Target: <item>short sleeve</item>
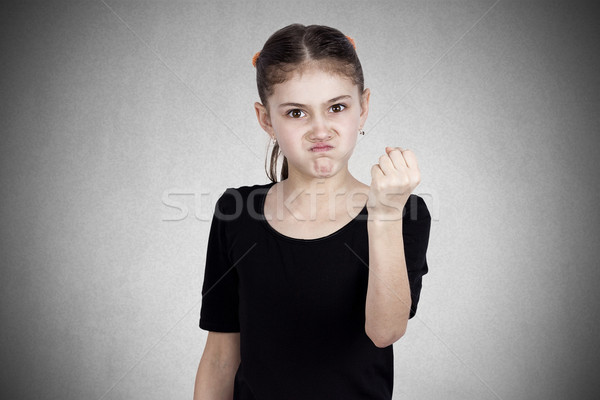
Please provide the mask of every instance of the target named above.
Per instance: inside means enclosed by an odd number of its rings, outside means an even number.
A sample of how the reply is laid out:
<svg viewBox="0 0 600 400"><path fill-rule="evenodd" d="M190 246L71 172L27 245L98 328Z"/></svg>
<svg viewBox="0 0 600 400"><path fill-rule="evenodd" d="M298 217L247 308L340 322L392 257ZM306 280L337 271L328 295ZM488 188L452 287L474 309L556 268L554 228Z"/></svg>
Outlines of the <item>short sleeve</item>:
<svg viewBox="0 0 600 400"><path fill-rule="evenodd" d="M230 260L227 236L227 229L231 220L227 215L232 215L233 199L228 189L217 201L211 224L207 246L203 285L202 290L202 299L199 326L202 330L221 332L240 332L238 310L239 305L238 284L238 274Z"/></svg>
<svg viewBox="0 0 600 400"><path fill-rule="evenodd" d="M426 255L429 239L431 223L431 216L424 200L419 196L415 195L411 195L407 201L403 218L403 233L405 256L411 295L412 304L409 319L413 317L416 313L422 286L422 278L428 271L428 267Z"/></svg>

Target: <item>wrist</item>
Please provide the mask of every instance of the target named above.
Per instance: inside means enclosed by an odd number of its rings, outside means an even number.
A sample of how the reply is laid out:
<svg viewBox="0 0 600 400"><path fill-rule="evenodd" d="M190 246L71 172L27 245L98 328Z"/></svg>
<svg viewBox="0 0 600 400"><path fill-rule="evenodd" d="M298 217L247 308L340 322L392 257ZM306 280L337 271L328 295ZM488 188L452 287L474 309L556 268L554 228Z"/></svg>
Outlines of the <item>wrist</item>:
<svg viewBox="0 0 600 400"><path fill-rule="evenodd" d="M391 223L402 224L403 218L402 212L396 212L382 213L372 212L374 213L368 212L368 223L374 225L387 225Z"/></svg>

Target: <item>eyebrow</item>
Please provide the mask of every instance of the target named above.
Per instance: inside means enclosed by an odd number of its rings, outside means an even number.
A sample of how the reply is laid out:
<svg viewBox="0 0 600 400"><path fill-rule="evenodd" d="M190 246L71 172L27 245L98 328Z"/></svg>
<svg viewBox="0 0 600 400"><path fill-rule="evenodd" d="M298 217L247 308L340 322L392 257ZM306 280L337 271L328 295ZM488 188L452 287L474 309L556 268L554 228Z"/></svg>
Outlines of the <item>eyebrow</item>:
<svg viewBox="0 0 600 400"><path fill-rule="evenodd" d="M303 104L297 103L289 102L287 103L283 103L278 106L280 108L291 106L296 107L302 108L306 108L307 106ZM353 96L347 95L343 95L331 99L324 103L324 104L328 104L334 102L347 98L351 98Z"/></svg>

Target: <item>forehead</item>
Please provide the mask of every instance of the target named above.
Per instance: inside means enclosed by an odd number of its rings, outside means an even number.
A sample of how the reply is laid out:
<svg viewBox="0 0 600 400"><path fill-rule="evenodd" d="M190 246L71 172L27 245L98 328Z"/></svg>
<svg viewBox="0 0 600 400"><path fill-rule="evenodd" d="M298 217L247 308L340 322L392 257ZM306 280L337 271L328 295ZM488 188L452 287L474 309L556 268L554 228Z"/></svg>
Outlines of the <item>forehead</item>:
<svg viewBox="0 0 600 400"><path fill-rule="evenodd" d="M305 104L319 104L324 100L333 98L342 95L350 95L354 97L358 97L358 86L348 77L341 74L326 71L320 68L313 67L311 68L304 68L292 71L284 82L274 85L270 101L275 106L284 102L295 102Z"/></svg>

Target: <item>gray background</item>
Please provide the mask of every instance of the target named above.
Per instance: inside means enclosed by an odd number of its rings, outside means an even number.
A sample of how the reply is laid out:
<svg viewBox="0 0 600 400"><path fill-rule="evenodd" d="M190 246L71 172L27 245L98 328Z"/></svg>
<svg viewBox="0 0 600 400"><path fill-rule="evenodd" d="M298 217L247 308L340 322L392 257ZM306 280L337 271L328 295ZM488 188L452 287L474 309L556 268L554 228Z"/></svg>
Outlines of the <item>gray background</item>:
<svg viewBox="0 0 600 400"><path fill-rule="evenodd" d="M411 320L406 336L395 344L395 399L593 399L598 393L598 285L599 181L594 159L598 153L600 44L599 15L593 2L449 1L428 2L404 1L333 1L144 2L102 1L3 2L1 14L1 186L2 195L1 276L1 398L19 399L191 399L196 368L207 336L198 326L206 241L214 202L226 188L268 182L263 169L268 137L257 124L252 105L258 98L251 58L272 32L292 22L332 25L355 39L372 96L370 115L349 167L361 181L370 184L370 168L388 145L412 148L420 162L422 182L415 192L425 198L434 218L428 254L430 272L425 278L418 316Z"/></svg>

